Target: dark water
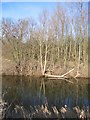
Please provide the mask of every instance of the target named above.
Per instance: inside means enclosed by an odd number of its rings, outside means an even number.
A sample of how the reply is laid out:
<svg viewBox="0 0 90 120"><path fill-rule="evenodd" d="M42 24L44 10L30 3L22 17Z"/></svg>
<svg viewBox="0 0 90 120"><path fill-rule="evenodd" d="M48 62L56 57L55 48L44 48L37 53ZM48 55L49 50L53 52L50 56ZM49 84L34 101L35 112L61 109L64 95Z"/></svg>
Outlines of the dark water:
<svg viewBox="0 0 90 120"><path fill-rule="evenodd" d="M74 84L72 84L63 80L50 80L42 78L28 77L9 76L8 76L3 76L2 82L2 86L3 98L6 102L11 103L14 99L15 101L14 105L15 104L19 104L22 105L26 108L28 109L30 105L32 106L45 104L47 101L49 106L50 107L54 105L58 107L56 108L59 108L66 104L71 108L77 105L81 106L79 107L85 106L86 108L89 104L88 95L88 80L86 79L79 79L78 82L79 80L78 85L75 79L72 79L70 80L74 82Z"/></svg>

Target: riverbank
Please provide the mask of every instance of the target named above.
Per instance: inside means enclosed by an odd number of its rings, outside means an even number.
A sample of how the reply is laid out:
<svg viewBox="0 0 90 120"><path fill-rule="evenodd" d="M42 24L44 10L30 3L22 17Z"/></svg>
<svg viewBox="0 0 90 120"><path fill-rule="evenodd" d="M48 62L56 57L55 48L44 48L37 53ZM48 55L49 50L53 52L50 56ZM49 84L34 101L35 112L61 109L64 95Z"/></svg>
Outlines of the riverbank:
<svg viewBox="0 0 90 120"><path fill-rule="evenodd" d="M63 65L58 64L53 67L47 67L46 71L47 71L48 74L55 75L60 75L60 76L66 73L72 69L74 69L73 71L68 74L67 73L67 78L75 77L75 76L79 78L90 78L90 77L89 73L88 75L89 67L88 68L89 64L84 65L82 62L80 65L78 70L78 68L77 63L72 62L68 62L68 63L67 67L61 66ZM12 60L4 59L2 59L2 70L0 74L5 75L19 75L17 72L16 67L15 61L14 63ZM31 64L31 66L29 66L30 68L28 69L28 66L24 71L24 68L20 74L21 75L28 76L34 76L39 77L37 76L42 76L41 70L39 65L38 65L34 63L35 64Z"/></svg>

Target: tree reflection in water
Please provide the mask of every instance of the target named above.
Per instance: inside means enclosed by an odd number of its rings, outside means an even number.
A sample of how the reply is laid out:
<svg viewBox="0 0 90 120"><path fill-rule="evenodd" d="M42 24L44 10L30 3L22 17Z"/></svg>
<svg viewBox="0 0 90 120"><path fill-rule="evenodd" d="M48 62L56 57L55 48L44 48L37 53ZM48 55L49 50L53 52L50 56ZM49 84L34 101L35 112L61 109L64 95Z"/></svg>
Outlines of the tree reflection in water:
<svg viewBox="0 0 90 120"><path fill-rule="evenodd" d="M82 107L83 106L88 106L89 103L88 98L88 90L87 86L88 84L87 80L83 79L78 81L78 85L75 79L72 81L76 84L71 84L66 82L62 80L48 80L43 78L27 77L18 78L17 76L3 76L2 88L3 94L6 90L8 92L4 95L3 99L9 103L12 102L15 97L16 97L16 101L20 104L21 104L28 109L28 106L42 105L43 104L48 103L49 107L54 106L54 105L58 108L59 108L66 104L71 108L78 105Z"/></svg>

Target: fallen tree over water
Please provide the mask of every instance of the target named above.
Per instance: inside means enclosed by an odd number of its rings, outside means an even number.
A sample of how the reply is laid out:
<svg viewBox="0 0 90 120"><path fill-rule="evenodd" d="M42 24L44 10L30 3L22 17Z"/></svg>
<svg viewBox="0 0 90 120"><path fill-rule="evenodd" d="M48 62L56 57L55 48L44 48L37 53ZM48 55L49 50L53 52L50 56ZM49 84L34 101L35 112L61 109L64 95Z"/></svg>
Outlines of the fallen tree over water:
<svg viewBox="0 0 90 120"><path fill-rule="evenodd" d="M58 78L62 78L66 76L68 74L74 70L74 68L64 74L60 76L56 75L53 75L45 74L45 77L49 77Z"/></svg>
<svg viewBox="0 0 90 120"><path fill-rule="evenodd" d="M66 79L67 78L69 78L65 75L67 75L73 71L74 70L76 70L74 68L70 70L64 74L59 76L60 75L55 75L45 74L44 76L50 79L62 79L68 82L73 83L73 82ZM77 75L73 78L75 78L79 75Z"/></svg>

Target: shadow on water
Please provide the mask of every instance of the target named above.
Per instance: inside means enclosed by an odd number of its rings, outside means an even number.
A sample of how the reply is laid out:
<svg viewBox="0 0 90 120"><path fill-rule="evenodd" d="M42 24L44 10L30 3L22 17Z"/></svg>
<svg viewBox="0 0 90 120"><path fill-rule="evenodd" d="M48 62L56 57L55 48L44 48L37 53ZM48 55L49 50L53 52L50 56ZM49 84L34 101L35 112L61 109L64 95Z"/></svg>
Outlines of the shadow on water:
<svg viewBox="0 0 90 120"><path fill-rule="evenodd" d="M2 84L3 100L7 101L5 102L11 103L15 98L15 101L12 107L16 104L18 104L22 105L27 109L31 106L33 107L37 105L41 105L47 103L48 103L49 108L50 107L55 105L58 109L59 108L66 104L67 105L71 108L77 105L79 105L81 107L85 106L86 107L87 107L89 103L88 98L88 84L87 80L84 79L78 80L78 85L77 82L74 80L73 80L75 84L72 84L62 80L49 80L45 78L28 77L8 76L3 76L2 79Z"/></svg>

